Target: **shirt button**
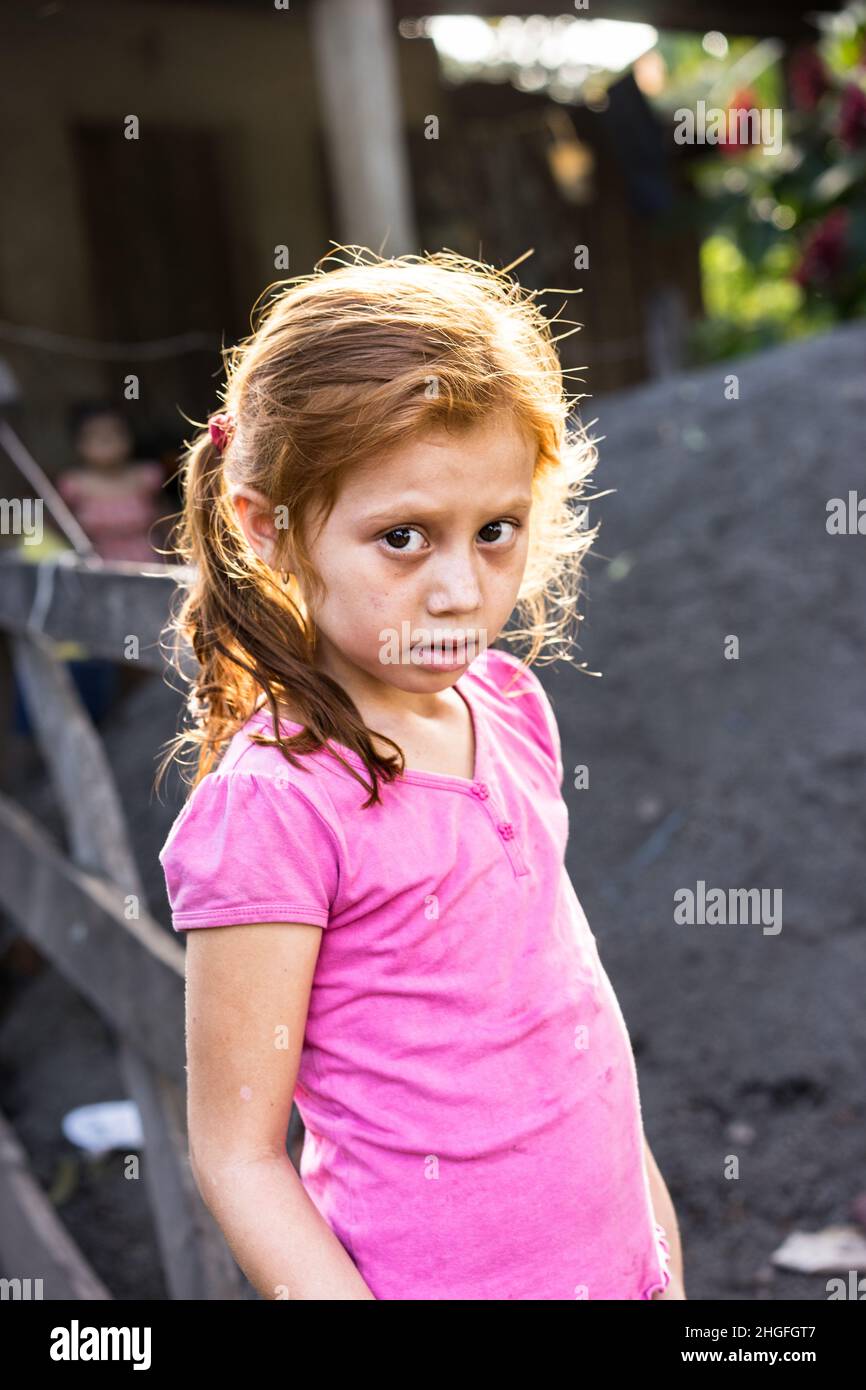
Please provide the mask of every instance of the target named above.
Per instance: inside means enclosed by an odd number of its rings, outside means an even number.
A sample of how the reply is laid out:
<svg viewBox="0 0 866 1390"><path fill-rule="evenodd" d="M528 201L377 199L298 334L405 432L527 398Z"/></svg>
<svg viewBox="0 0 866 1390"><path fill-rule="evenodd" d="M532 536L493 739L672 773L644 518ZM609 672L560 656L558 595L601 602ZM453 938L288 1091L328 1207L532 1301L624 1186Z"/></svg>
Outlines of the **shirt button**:
<svg viewBox="0 0 866 1390"><path fill-rule="evenodd" d="M476 782L472 788L473 793L480 799L487 799L489 795L489 787L483 782Z"/></svg>
<svg viewBox="0 0 866 1390"><path fill-rule="evenodd" d="M505 839L509 839L513 838L514 832L513 824L507 822L499 823L498 830L501 836Z"/></svg>

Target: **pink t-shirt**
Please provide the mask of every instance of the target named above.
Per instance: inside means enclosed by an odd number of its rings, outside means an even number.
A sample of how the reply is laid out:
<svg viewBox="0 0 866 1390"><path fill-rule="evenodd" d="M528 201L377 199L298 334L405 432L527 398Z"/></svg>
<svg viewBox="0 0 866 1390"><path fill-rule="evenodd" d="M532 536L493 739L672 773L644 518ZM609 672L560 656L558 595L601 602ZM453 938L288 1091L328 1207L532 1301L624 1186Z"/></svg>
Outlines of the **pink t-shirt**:
<svg viewBox="0 0 866 1390"><path fill-rule="evenodd" d="M298 921L323 927L295 1096L306 1130L300 1170L305 1189L352 1258L377 1299L498 1300L646 1299L669 1282L669 1247L651 1207L637 1076L626 1025L563 861L569 830L558 729L539 678L509 653L490 648L455 683L472 716L477 753L473 779L415 770L380 788L384 804L362 809L365 789L323 749L291 767L276 748L249 743L245 731L272 733L268 711L259 711L232 739L217 769L197 784L160 851L175 930L257 922ZM367 775L360 757L337 744L342 757Z"/></svg>
<svg viewBox="0 0 866 1390"><path fill-rule="evenodd" d="M153 529L161 514L160 494L164 481L162 466L156 462L141 461L129 464L118 477L109 480L85 469L69 470L58 477L56 486L102 559L112 561L148 562L162 560L153 538Z"/></svg>

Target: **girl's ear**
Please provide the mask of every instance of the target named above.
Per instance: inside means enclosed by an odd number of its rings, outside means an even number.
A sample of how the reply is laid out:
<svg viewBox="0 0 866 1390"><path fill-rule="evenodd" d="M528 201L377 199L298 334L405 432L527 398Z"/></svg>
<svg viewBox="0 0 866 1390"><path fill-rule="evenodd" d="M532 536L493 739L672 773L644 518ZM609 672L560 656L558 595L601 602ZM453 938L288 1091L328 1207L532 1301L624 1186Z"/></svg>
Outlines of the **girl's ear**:
<svg viewBox="0 0 866 1390"><path fill-rule="evenodd" d="M229 495L240 526L250 547L259 558L273 567L277 548L277 535L273 506L261 492L247 485L237 484L229 488Z"/></svg>

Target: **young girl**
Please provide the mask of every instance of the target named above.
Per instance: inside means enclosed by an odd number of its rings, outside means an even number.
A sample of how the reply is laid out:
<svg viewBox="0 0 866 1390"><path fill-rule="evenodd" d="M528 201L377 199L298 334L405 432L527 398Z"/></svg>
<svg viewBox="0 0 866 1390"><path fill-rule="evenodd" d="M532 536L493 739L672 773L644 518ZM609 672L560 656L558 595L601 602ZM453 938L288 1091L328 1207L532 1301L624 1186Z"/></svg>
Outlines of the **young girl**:
<svg viewBox="0 0 866 1390"><path fill-rule="evenodd" d="M159 523L165 509L161 507L160 493L165 481L161 464L153 460L133 460L135 443L130 426L124 415L109 401L96 400L78 403L69 414L77 466L64 471L58 478L57 487L103 559L139 562L158 561Z"/></svg>
<svg viewBox="0 0 866 1390"><path fill-rule="evenodd" d="M636 1071L625 1023L564 864L568 827L559 736L552 708L536 674L494 643L516 607L527 617L532 659L564 626L549 614L576 601L580 558L594 538L572 506L595 462L592 446L569 426L570 405L550 327L528 293L504 273L450 253L382 260L356 247L353 261L287 282L249 338L229 353L224 409L192 443L185 460L180 549L194 576L174 630L191 643L200 667L189 704L194 723L172 743L198 745L195 785L161 852L175 931L187 931L188 1120L191 1164L201 1193L247 1277L267 1299L543 1300L684 1298L679 1238L670 1197L644 1140ZM293 1099L306 1127L298 1175L285 1148Z"/></svg>

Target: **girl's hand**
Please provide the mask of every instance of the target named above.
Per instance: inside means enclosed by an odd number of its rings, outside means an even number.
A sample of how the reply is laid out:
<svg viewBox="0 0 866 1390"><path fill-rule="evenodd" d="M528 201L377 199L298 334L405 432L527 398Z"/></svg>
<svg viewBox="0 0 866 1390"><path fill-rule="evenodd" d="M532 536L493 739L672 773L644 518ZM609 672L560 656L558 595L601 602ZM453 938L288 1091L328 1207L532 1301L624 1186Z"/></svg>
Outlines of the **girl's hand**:
<svg viewBox="0 0 866 1390"><path fill-rule="evenodd" d="M664 1300L682 1301L687 1299L682 1281L674 1271L671 1271L671 1280L663 1291L657 1292L652 1295L651 1301Z"/></svg>

